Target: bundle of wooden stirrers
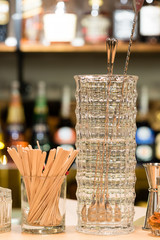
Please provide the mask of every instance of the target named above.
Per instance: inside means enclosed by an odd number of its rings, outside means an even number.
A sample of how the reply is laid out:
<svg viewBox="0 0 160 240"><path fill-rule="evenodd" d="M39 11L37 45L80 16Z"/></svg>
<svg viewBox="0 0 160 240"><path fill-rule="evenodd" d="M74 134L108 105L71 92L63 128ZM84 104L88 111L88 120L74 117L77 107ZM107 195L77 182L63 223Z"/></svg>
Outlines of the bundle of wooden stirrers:
<svg viewBox="0 0 160 240"><path fill-rule="evenodd" d="M55 226L61 224L62 218L59 208L59 202L60 196L61 186L63 182L67 171L73 162L78 153L78 150L65 150L61 147L57 147L57 149L51 149L48 156L47 161L46 160L46 151L42 152L40 148L39 143L37 143L39 147L38 149L32 149L31 145L25 148L17 144L17 150L14 148L7 148L7 150L17 167L23 177L26 189L29 206L29 213L27 218L27 222L32 225L49 226Z"/></svg>

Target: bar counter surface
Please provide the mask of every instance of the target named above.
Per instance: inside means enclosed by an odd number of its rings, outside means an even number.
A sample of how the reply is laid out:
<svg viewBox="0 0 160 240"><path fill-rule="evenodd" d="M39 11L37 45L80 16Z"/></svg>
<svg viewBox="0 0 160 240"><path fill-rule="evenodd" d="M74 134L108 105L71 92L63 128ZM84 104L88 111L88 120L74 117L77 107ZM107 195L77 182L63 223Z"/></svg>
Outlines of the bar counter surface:
<svg viewBox="0 0 160 240"><path fill-rule="evenodd" d="M12 227L11 232L5 233L1 233L0 235L0 239L7 240L26 240L30 239L35 240L50 240L54 239L59 240L90 240L92 237L92 240L106 239L117 240L144 240L148 239L152 240L153 239L155 240L155 238L151 233L150 231L146 231L142 230L142 228L144 221L144 217L146 213L146 208L140 207L135 207L135 213L134 222L135 228L134 232L126 235L106 236L89 235L89 234L80 233L76 231L77 217L76 211L77 205L77 201L73 200L68 200L67 198L66 205L66 231L63 233L47 235L36 235L24 233L21 232L20 217L20 210L17 211L13 210L12 225Z"/></svg>

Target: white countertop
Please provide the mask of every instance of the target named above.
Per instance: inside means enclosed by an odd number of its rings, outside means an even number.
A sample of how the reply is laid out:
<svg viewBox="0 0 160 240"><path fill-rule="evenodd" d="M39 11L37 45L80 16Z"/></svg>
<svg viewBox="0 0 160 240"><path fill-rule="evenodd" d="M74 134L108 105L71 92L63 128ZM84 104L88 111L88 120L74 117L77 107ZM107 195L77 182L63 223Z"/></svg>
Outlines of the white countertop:
<svg viewBox="0 0 160 240"><path fill-rule="evenodd" d="M47 235L32 235L34 234L21 233L21 227L17 220L18 220L17 215L16 218L12 217L12 228L11 232L5 233L1 233L0 235L0 239L7 240L13 239L18 240L26 240L30 239L35 240L53 240L53 236L54 237L58 240L73 240L71 239L80 240L90 240L91 236L92 236L92 240L104 239L121 240L143 240L141 239L146 240L147 238L151 240L153 239L155 240L155 237L151 235L150 231L146 231L142 230L142 228L144 221L144 217L146 213L146 208L139 207L135 207L135 215L134 219L135 231L132 233L126 235L110 236L104 236L91 235L77 232L76 230L77 220L77 212L76 214L77 206L77 201L73 200L68 200L67 198L66 205L66 231L67 232L54 235L55 234ZM20 215L19 217L20 220ZM19 213L20 214L20 210Z"/></svg>

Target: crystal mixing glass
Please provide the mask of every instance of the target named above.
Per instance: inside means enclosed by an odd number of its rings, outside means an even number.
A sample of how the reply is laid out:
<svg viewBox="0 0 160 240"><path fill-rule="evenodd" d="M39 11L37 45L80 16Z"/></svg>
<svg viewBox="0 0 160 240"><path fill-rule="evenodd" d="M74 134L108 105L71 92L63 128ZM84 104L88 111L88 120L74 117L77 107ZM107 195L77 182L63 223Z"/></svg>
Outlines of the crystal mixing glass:
<svg viewBox="0 0 160 240"><path fill-rule="evenodd" d="M129 75L114 75L108 74L106 75L83 75L75 76L76 84L76 120L77 118L76 131L77 137L76 146L80 151L76 160L77 166L77 174L76 178L77 182L78 218L77 230L81 232L93 234L104 235L126 234L134 230L133 224L135 192L135 168L136 164L135 155L135 149L136 145L135 141L136 121L136 103L137 95L136 86L138 77Z"/></svg>

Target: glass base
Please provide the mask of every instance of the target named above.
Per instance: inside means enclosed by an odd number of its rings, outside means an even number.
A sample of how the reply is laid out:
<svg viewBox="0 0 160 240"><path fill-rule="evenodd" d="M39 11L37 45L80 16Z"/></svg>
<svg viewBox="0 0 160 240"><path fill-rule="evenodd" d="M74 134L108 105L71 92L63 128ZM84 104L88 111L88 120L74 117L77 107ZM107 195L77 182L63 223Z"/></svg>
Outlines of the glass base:
<svg viewBox="0 0 160 240"><path fill-rule="evenodd" d="M142 230L146 231L150 231L151 229L152 228L142 227Z"/></svg>
<svg viewBox="0 0 160 240"><path fill-rule="evenodd" d="M152 234L155 236L160 236L160 230L158 229L151 229Z"/></svg>
<svg viewBox="0 0 160 240"><path fill-rule="evenodd" d="M119 235L128 234L134 231L134 226L124 227L117 227L119 226L111 227L105 225L103 226L94 225L86 226L82 225L84 226L79 226L75 229L79 232L87 234L104 235Z"/></svg>
<svg viewBox="0 0 160 240"><path fill-rule="evenodd" d="M34 234L52 234L61 233L65 231L65 227L61 225L57 226L35 226L23 224L22 228L22 232Z"/></svg>
<svg viewBox="0 0 160 240"><path fill-rule="evenodd" d="M0 226L0 233L9 232L11 231L11 224L7 225L9 226L2 226L4 227Z"/></svg>

